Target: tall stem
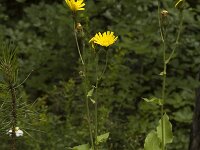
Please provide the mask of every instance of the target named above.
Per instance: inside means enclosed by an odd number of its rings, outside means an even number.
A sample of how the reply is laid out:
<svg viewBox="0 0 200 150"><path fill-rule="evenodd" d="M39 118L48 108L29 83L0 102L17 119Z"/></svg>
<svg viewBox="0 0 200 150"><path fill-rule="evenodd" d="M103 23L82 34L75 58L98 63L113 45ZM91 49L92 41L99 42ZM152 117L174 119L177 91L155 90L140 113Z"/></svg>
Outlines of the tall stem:
<svg viewBox="0 0 200 150"><path fill-rule="evenodd" d="M91 122L90 115L89 102L87 95L86 96L86 102L87 116L88 125L89 127L90 139L92 147L92 150L94 150L94 144L92 132ZM85 86L85 88L86 88L86 87Z"/></svg>
<svg viewBox="0 0 200 150"><path fill-rule="evenodd" d="M76 26L76 20L75 13L73 17L74 21L74 33L76 45L78 50L79 56L80 57L83 68L84 73L83 77L84 75L84 85L85 93L86 101L85 105L86 103L87 118L89 130L90 135L90 139L92 147L92 150L94 150L94 144L92 132L92 128L90 114L89 102L87 94L88 93L87 82L87 72L85 64L83 60L83 59L80 48L77 35Z"/></svg>
<svg viewBox="0 0 200 150"><path fill-rule="evenodd" d="M163 118L164 110L165 96L166 81L166 69L167 67L165 61L166 57L165 54L166 56L165 48L166 50L165 45L165 41L163 41L163 76L162 91L162 96L163 104L161 106L161 120L162 134L162 150L166 149L165 148L164 141L164 122Z"/></svg>
<svg viewBox="0 0 200 150"><path fill-rule="evenodd" d="M98 52L96 55L96 64L95 62L96 68L96 77L95 92L95 139L97 142L98 130L98 83L99 79L98 74L98 60L99 62L98 56ZM96 143L96 150L98 150L98 146Z"/></svg>
<svg viewBox="0 0 200 150"><path fill-rule="evenodd" d="M162 137L161 146L162 150L165 150L164 139L164 123L163 116L164 110L165 96L166 80L166 61L165 63L166 57L166 50L165 37L162 26L161 22L160 11L160 0L158 0L158 16L159 26L160 34L163 45L163 72L162 76L163 74L162 89L162 95L163 105L162 103L160 110L161 108L160 112L161 110L161 129Z"/></svg>
<svg viewBox="0 0 200 150"><path fill-rule="evenodd" d="M162 150L165 150L164 137L164 122L163 117L164 111L165 97L166 81L166 75L167 65L171 59L174 54L175 51L178 45L179 40L181 31L182 30L183 18L183 10L180 10L180 21L179 28L176 39L174 48L173 49L169 57L166 60L166 44L165 40L166 36L166 30L164 26L162 25L161 20L162 22L160 15L161 11L160 10L160 6L161 0L156 1L158 2L158 16L159 26L160 34L163 46L163 71L162 76L163 74L162 83L162 96L163 104L162 104L160 109L161 113L161 123L162 137L161 146Z"/></svg>

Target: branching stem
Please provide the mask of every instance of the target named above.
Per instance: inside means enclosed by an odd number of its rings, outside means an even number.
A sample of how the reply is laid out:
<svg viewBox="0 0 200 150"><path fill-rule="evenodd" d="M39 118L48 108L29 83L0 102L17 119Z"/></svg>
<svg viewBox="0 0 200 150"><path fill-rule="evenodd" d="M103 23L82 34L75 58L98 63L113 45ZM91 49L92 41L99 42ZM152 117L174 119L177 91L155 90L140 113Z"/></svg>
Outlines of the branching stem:
<svg viewBox="0 0 200 150"><path fill-rule="evenodd" d="M160 109L161 113L161 129L162 134L161 149L164 150L165 150L164 128L164 122L163 118L164 112L165 96L166 85L167 65L173 56L176 49L178 45L179 40L181 31L182 30L183 18L183 10L180 10L180 21L179 28L176 39L175 44L175 46L172 51L168 59L166 59L166 29L162 24L161 19L165 19L163 18L161 18L160 13L161 13L160 8L160 0L158 0L158 16L159 26L160 34L163 46L163 70L162 77L163 75L162 82L162 96L163 104L162 104Z"/></svg>

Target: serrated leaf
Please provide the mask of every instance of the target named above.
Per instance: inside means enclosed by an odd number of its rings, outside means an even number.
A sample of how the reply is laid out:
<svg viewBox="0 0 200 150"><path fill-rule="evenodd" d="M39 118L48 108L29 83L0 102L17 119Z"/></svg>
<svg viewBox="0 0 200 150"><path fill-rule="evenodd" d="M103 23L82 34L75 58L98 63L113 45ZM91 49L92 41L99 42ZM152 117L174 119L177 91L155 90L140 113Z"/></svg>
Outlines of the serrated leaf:
<svg viewBox="0 0 200 150"><path fill-rule="evenodd" d="M73 147L73 150L90 150L89 145L90 144L84 144L82 145L81 145Z"/></svg>
<svg viewBox="0 0 200 150"><path fill-rule="evenodd" d="M99 143L105 142L108 138L109 136L109 132L98 136L97 137L96 142L97 146Z"/></svg>
<svg viewBox="0 0 200 150"><path fill-rule="evenodd" d="M172 126L172 124L170 123L168 115L165 113L163 116L163 129L164 145L165 145L169 143L172 143L173 139ZM160 140L162 141L162 126L161 122L162 122L160 118L159 123L159 124L157 128L157 134Z"/></svg>
<svg viewBox="0 0 200 150"><path fill-rule="evenodd" d="M153 103L161 105L163 105L163 100L159 98L154 97L150 99L146 98L141 98L147 102L152 103Z"/></svg>
<svg viewBox="0 0 200 150"><path fill-rule="evenodd" d="M147 136L145 140L144 149L145 150L161 150L160 146L161 144L160 139L158 137L157 133L155 131L151 131Z"/></svg>

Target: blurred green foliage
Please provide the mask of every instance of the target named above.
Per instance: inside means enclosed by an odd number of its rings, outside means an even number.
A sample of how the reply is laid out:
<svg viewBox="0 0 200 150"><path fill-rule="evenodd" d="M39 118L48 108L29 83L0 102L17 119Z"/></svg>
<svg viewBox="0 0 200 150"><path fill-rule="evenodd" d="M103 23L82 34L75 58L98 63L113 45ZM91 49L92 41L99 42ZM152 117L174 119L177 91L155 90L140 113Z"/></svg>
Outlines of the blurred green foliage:
<svg viewBox="0 0 200 150"><path fill-rule="evenodd" d="M32 1L20 0L13 1L9 0L1 0L0 7L0 42L11 40L15 42L19 48L18 55L18 59L20 68L19 73L19 78L22 82L33 69L33 72L21 89L23 97L31 106L37 116L37 120L30 118L21 124L27 131L24 136L18 139L18 148L21 150L62 150L71 147L89 142L88 132L81 80L79 76L80 64L79 57L77 52L73 35L71 14L64 1L56 1L36 0ZM144 102L143 97L160 97L161 89L161 78L159 75L162 69L162 59L161 40L159 35L157 15L157 1L135 0L88 0L86 3L86 11L79 13L79 18L85 32L86 47L89 51L88 44L88 39L92 37L98 31L112 30L120 37L116 45L109 49L109 65L99 89L101 99L99 99L99 130L103 133L110 132L110 136L108 141L104 146L105 149L116 150L142 150L145 138L148 132L156 126L160 117L158 106ZM184 13L183 31L181 35L179 46L167 70L167 90L166 111L173 125L174 139L173 143L167 148L170 150L185 150L188 148L190 129L194 105L195 93L195 88L199 86L198 77L200 58L200 53L199 49L200 43L199 29L200 23L200 6L198 2L190 0ZM170 52L173 48L179 21L178 12L174 7L174 1L167 0L163 5L169 12L167 29L168 33L168 39L167 52ZM8 137L5 133L0 133L1 149L9 149Z"/></svg>

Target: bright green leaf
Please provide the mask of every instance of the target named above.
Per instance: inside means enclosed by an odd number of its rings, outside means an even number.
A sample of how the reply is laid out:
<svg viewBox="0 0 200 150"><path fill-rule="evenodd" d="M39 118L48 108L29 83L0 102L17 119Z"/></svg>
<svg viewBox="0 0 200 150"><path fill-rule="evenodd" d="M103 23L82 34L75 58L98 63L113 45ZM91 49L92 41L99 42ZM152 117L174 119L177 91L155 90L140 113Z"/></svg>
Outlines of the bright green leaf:
<svg viewBox="0 0 200 150"><path fill-rule="evenodd" d="M168 115L165 113L163 116L163 128L165 129L163 129L164 145L166 145L168 143L172 143L173 139L172 126L172 124L170 123ZM162 141L162 126L161 122L162 122L160 118L159 123L159 124L157 128L157 133L160 140Z"/></svg>
<svg viewBox="0 0 200 150"><path fill-rule="evenodd" d="M94 91L94 87L87 93L87 97L92 97Z"/></svg>
<svg viewBox="0 0 200 150"><path fill-rule="evenodd" d="M85 144L81 145L73 147L73 150L89 150L90 148L89 149L89 144Z"/></svg>
<svg viewBox="0 0 200 150"><path fill-rule="evenodd" d="M109 131L108 133L103 134L99 136L97 136L96 144L98 144L104 142L108 139L109 135Z"/></svg>
<svg viewBox="0 0 200 150"><path fill-rule="evenodd" d="M160 145L161 143L159 138L158 137L156 132L155 131L151 131L147 136L145 140L144 149L145 150L161 150Z"/></svg>

